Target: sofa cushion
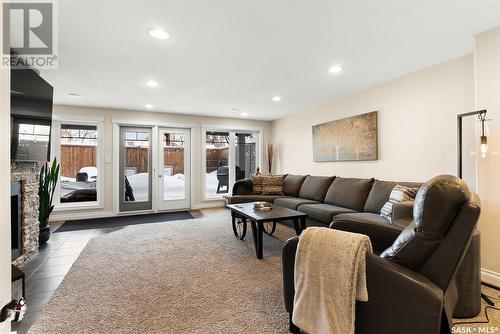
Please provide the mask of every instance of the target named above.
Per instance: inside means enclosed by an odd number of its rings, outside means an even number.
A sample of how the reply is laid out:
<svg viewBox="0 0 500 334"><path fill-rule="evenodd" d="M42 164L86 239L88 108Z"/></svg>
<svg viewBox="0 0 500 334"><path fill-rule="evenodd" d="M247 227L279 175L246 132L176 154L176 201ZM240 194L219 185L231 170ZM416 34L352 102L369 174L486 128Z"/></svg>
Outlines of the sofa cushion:
<svg viewBox="0 0 500 334"><path fill-rule="evenodd" d="M252 179L250 178L245 178L247 179L242 179L235 182L233 186L232 193L234 195L241 195L252 194L253 192L253 186Z"/></svg>
<svg viewBox="0 0 500 334"><path fill-rule="evenodd" d="M375 252L379 253L383 251L395 241L403 229L404 228L392 224L386 219L377 214L364 212L362 213L353 213L341 214L334 216L333 223L329 226L332 228L351 232L364 234L369 236Z"/></svg>
<svg viewBox="0 0 500 334"><path fill-rule="evenodd" d="M402 201L404 202L394 203L392 208L391 223L400 227L404 228L410 224L413 219L413 201Z"/></svg>
<svg viewBox="0 0 500 334"><path fill-rule="evenodd" d="M333 220L333 216L343 213L352 213L357 212L351 209L345 208L340 207L328 204L320 203L322 204L304 204L299 206L297 210L308 214L308 218L318 221L322 222L329 225Z"/></svg>
<svg viewBox="0 0 500 334"><path fill-rule="evenodd" d="M380 214L381 209L388 200L389 200L390 194L395 185L399 184L403 186L412 187L420 187L423 183L409 182L396 182L375 180L369 194L364 207L364 212L370 212Z"/></svg>
<svg viewBox="0 0 500 334"><path fill-rule="evenodd" d="M252 184L253 194L259 195L257 194L262 194L262 184L263 176L261 175L256 175L252 177Z"/></svg>
<svg viewBox="0 0 500 334"><path fill-rule="evenodd" d="M303 198L291 197L281 197L275 199L274 204L296 210L299 205L306 204L316 204L320 202L316 201Z"/></svg>
<svg viewBox="0 0 500 334"><path fill-rule="evenodd" d="M300 189L299 197L315 201L322 202L324 199L327 191L335 177L315 176L307 175Z"/></svg>
<svg viewBox="0 0 500 334"><path fill-rule="evenodd" d="M236 195L228 197L228 200L229 204L233 204L246 203L260 201L269 202L273 203L277 198L281 198L284 196L276 195L261 195L254 194L252 195Z"/></svg>
<svg viewBox="0 0 500 334"><path fill-rule="evenodd" d="M413 201L419 188L412 188L404 186L397 184L393 189L390 194L389 201L385 203L380 212L380 215L385 218L392 222L392 218L393 206L397 203L409 201Z"/></svg>
<svg viewBox="0 0 500 334"><path fill-rule="evenodd" d="M329 188L324 201L325 203L347 208L357 211L363 211L364 206L372 185L374 179L367 179L349 178L337 177L333 182Z"/></svg>
<svg viewBox="0 0 500 334"><path fill-rule="evenodd" d="M283 195L283 191L284 177L283 175L264 175L266 176L262 176L262 194L265 195Z"/></svg>
<svg viewBox="0 0 500 334"><path fill-rule="evenodd" d="M283 190L284 195L296 197L298 197L302 185L306 177L305 175L293 175L289 174L285 176Z"/></svg>

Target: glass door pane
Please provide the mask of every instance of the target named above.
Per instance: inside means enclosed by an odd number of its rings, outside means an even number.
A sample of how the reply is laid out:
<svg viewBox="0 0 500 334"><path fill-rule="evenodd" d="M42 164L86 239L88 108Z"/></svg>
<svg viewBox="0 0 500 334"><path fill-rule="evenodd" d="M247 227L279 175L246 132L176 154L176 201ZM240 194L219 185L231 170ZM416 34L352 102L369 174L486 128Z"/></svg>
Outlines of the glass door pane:
<svg viewBox="0 0 500 334"><path fill-rule="evenodd" d="M163 169L162 173L164 179L163 186L163 200L169 200L184 199L186 196L185 162L185 133L165 132L162 134L163 150Z"/></svg>
<svg viewBox="0 0 500 334"><path fill-rule="evenodd" d="M159 197L159 210L172 210L189 209L191 205L191 195L190 188L191 184L190 161L191 151L190 138L191 134L190 129L159 129L159 138L160 142L159 149Z"/></svg>
<svg viewBox="0 0 500 334"><path fill-rule="evenodd" d="M235 133L235 180L237 181L241 179L248 178L255 174L256 170L256 133Z"/></svg>
<svg viewBox="0 0 500 334"><path fill-rule="evenodd" d="M206 162L205 169L205 197L218 197L223 194L227 194L229 190L229 169L228 165L229 151L229 139L230 135L229 132L223 132L207 131L205 138L205 151Z"/></svg>
<svg viewBox="0 0 500 334"><path fill-rule="evenodd" d="M147 210L152 208L151 201L152 194L151 191L152 176L151 169L151 129L133 128L121 128L120 168L121 192L120 211L141 210Z"/></svg>

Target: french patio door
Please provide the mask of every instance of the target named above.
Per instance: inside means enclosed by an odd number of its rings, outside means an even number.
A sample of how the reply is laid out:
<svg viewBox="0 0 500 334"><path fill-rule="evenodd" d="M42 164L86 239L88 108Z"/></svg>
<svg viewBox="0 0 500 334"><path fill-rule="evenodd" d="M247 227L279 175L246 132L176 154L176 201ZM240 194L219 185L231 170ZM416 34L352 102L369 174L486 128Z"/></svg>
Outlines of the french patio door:
<svg viewBox="0 0 500 334"><path fill-rule="evenodd" d="M174 210L189 209L191 205L191 163L190 159L191 155L191 136L190 129L170 128L159 128L158 135L159 141L158 160L159 164L158 169L158 210Z"/></svg>
<svg viewBox="0 0 500 334"><path fill-rule="evenodd" d="M120 212L133 211L152 210L152 204L152 128L132 127L120 127L120 149L119 153L120 157L119 166L120 166L119 205Z"/></svg>

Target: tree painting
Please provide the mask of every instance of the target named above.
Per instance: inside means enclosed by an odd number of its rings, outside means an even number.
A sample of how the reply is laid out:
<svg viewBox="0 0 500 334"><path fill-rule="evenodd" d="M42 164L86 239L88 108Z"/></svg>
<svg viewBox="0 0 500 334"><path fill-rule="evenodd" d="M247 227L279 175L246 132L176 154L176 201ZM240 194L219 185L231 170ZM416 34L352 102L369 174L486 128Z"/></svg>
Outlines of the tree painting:
<svg viewBox="0 0 500 334"><path fill-rule="evenodd" d="M360 161L377 160L377 111L368 113L313 126L312 130L313 138L313 149L314 161Z"/></svg>

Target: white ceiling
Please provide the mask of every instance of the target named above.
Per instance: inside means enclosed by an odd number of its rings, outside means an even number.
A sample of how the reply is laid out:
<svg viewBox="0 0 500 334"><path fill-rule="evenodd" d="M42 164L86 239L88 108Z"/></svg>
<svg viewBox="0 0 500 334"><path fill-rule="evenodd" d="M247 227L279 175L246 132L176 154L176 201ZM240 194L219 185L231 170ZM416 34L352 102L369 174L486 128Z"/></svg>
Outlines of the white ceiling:
<svg viewBox="0 0 500 334"><path fill-rule="evenodd" d="M59 0L59 69L42 71L42 75L55 87L55 103L62 104L143 110L146 103L155 105L154 111L232 117L239 117L245 111L251 119L272 120L401 76L407 73L472 52L474 35L500 24L500 1L389 2L237 1L174 2L169 1L75 1ZM146 32L150 27L164 27L173 37L165 41L152 39ZM328 74L328 68L335 63L342 64L344 71L338 75ZM143 82L152 78L161 84L156 88L148 88ZM279 94L283 100L277 104L270 99ZM81 99L70 99L69 93L81 94Z"/></svg>

